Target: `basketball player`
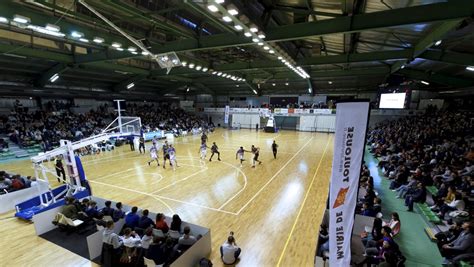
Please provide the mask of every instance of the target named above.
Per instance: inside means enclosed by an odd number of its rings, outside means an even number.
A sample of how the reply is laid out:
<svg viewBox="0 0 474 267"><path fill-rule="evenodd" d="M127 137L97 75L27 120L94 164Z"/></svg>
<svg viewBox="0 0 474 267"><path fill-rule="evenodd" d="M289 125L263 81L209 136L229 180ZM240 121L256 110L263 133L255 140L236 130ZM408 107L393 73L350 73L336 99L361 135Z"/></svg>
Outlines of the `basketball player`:
<svg viewBox="0 0 474 267"><path fill-rule="evenodd" d="M176 155L176 151L174 147L170 144L168 150L168 152L170 164L173 168L174 172L175 171L177 166Z"/></svg>
<svg viewBox="0 0 474 267"><path fill-rule="evenodd" d="M219 153L218 148L215 142L213 142L213 144L211 148L211 151L212 153L210 157L209 161L212 161L212 158L214 154L217 154L218 156L218 160L221 161L220 156L220 151Z"/></svg>
<svg viewBox="0 0 474 267"><path fill-rule="evenodd" d="M163 166L164 170L166 165L166 161L168 158L168 160L170 159L169 152L168 153L169 149L168 141L165 141L162 147L163 155L163 161L164 159Z"/></svg>
<svg viewBox="0 0 474 267"><path fill-rule="evenodd" d="M204 144L207 142L208 138L204 130L201 137L201 141L203 145Z"/></svg>
<svg viewBox="0 0 474 267"><path fill-rule="evenodd" d="M259 162L259 165L263 163L259 160L258 160L260 148L258 147L256 147L253 145L252 144L251 151L254 155L252 162L252 168L255 168L255 163L258 162Z"/></svg>
<svg viewBox="0 0 474 267"><path fill-rule="evenodd" d="M239 158L240 162L240 167L242 167L242 164L244 160L245 162L244 156L244 152L251 152L246 150L242 147L240 147L236 153L236 159Z"/></svg>
<svg viewBox="0 0 474 267"><path fill-rule="evenodd" d="M200 161L205 160L207 154L207 150L208 146L207 147L206 143L202 143L199 150L200 156Z"/></svg>
<svg viewBox="0 0 474 267"><path fill-rule="evenodd" d="M158 162L157 163L157 166L160 166L158 158L158 150L156 146L154 145L152 145L150 149L150 158L151 158L148 162L149 167L150 165L150 163L154 161Z"/></svg>
<svg viewBox="0 0 474 267"><path fill-rule="evenodd" d="M141 155L142 152L142 148L143 150L144 155L146 153L145 144L145 140L143 136L142 135L139 139L139 151Z"/></svg>
<svg viewBox="0 0 474 267"><path fill-rule="evenodd" d="M275 160L276 158L278 145L276 144L275 139L272 144L272 149L274 157Z"/></svg>

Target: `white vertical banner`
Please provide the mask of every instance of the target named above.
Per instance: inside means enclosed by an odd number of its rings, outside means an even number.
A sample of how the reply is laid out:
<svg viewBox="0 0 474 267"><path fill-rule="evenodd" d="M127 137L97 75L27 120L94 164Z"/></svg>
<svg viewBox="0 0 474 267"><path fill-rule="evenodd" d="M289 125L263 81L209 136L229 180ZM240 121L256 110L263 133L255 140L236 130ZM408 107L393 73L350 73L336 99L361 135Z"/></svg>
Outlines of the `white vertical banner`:
<svg viewBox="0 0 474 267"><path fill-rule="evenodd" d="M330 255L329 259L331 267L343 267L350 266L351 256L351 242L355 208L357 199L360 171L362 162L369 111L369 102L349 102L347 103L338 103L336 110L336 121L333 162L332 167L332 173L330 183L330 199L329 206L330 212L329 235L329 251Z"/></svg>
<svg viewBox="0 0 474 267"><path fill-rule="evenodd" d="M229 118L230 109L229 105L226 105L225 108L225 112L224 123L227 124L228 124Z"/></svg>

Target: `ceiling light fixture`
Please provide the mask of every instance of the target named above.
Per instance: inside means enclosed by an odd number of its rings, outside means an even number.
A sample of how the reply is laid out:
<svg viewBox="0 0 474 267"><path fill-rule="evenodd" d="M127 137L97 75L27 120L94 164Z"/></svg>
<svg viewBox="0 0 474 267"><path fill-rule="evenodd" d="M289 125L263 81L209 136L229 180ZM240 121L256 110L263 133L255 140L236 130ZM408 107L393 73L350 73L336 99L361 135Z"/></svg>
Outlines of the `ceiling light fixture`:
<svg viewBox="0 0 474 267"><path fill-rule="evenodd" d="M232 21L231 17L227 16L223 16L222 19L226 22L231 22Z"/></svg>
<svg viewBox="0 0 474 267"><path fill-rule="evenodd" d="M79 38L79 41L87 43L89 43L89 40L85 38Z"/></svg>
<svg viewBox="0 0 474 267"><path fill-rule="evenodd" d="M135 85L133 82L129 84L125 87L128 89L130 89L134 87Z"/></svg>
<svg viewBox="0 0 474 267"><path fill-rule="evenodd" d="M228 8L228 13L233 16L237 15L238 14L238 10L235 8L230 8L229 10Z"/></svg>
<svg viewBox="0 0 474 267"><path fill-rule="evenodd" d="M328 81L328 85L329 83L330 85L334 83L332 81Z"/></svg>
<svg viewBox="0 0 474 267"><path fill-rule="evenodd" d="M53 83L59 78L59 74L57 73L56 73L52 76L51 76L49 80L51 80L49 81Z"/></svg>
<svg viewBox="0 0 474 267"><path fill-rule="evenodd" d="M128 51L133 52L137 51L137 48L130 46L128 49Z"/></svg>
<svg viewBox="0 0 474 267"><path fill-rule="evenodd" d="M254 25L252 26L251 26L249 30L254 33L258 32L258 28Z"/></svg>
<svg viewBox="0 0 474 267"><path fill-rule="evenodd" d="M117 47L116 50L120 51L124 51L124 49L120 47Z"/></svg>
<svg viewBox="0 0 474 267"><path fill-rule="evenodd" d="M186 66L187 64L187 62L186 61L182 61L181 64L182 66ZM142 54L143 54L143 53L142 52Z"/></svg>
<svg viewBox="0 0 474 267"><path fill-rule="evenodd" d="M259 42L258 44L259 46L263 46L265 44L263 42Z"/></svg>
<svg viewBox="0 0 474 267"><path fill-rule="evenodd" d="M191 69L193 69L195 66L195 64L193 63L191 63L187 66Z"/></svg>
<svg viewBox="0 0 474 267"><path fill-rule="evenodd" d="M246 32L243 34L247 37L252 37L252 34L250 32Z"/></svg>
<svg viewBox="0 0 474 267"><path fill-rule="evenodd" d="M60 31L60 27L56 25L47 23L45 29L47 30L55 32L59 32Z"/></svg>
<svg viewBox="0 0 474 267"><path fill-rule="evenodd" d="M442 40L439 40L435 42L435 46L439 46L442 42Z"/></svg>
<svg viewBox="0 0 474 267"><path fill-rule="evenodd" d="M75 31L74 30L71 34L72 37L75 38L81 38L85 35L83 33Z"/></svg>
<svg viewBox="0 0 474 267"><path fill-rule="evenodd" d="M273 50L269 50L269 51L270 54L274 54L276 52Z"/></svg>
<svg viewBox="0 0 474 267"><path fill-rule="evenodd" d="M208 5L207 7L210 11L215 13L216 11L217 13L218 9L215 5L211 4L212 5Z"/></svg>
<svg viewBox="0 0 474 267"><path fill-rule="evenodd" d="M98 43L99 43L99 44L104 42L105 40L102 38L98 37L94 37L93 42Z"/></svg>
<svg viewBox="0 0 474 267"><path fill-rule="evenodd" d="M238 31L244 30L243 29L243 27L241 25L237 24L233 27Z"/></svg>
<svg viewBox="0 0 474 267"><path fill-rule="evenodd" d="M474 71L474 66L468 66L467 65L466 70L470 71Z"/></svg>
<svg viewBox="0 0 474 267"><path fill-rule="evenodd" d="M258 94L256 90L254 88L253 90L254 94L257 95Z"/></svg>
<svg viewBox="0 0 474 267"><path fill-rule="evenodd" d="M284 84L287 86L290 84L287 82Z"/></svg>
<svg viewBox="0 0 474 267"><path fill-rule="evenodd" d="M0 23L7 23L10 21L8 19L4 17L0 17Z"/></svg>
<svg viewBox="0 0 474 267"><path fill-rule="evenodd" d="M197 71L201 70L202 67L199 65L197 65L196 68L196 70L199 70Z"/></svg>
<svg viewBox="0 0 474 267"><path fill-rule="evenodd" d="M31 22L31 19L27 17L19 15L15 15L13 21L18 22L16 23L27 24Z"/></svg>
<svg viewBox="0 0 474 267"><path fill-rule="evenodd" d="M421 83L425 85L429 85L429 82L423 81L422 79Z"/></svg>
<svg viewBox="0 0 474 267"><path fill-rule="evenodd" d="M252 41L256 43L260 42L260 39L256 38L253 38Z"/></svg>
<svg viewBox="0 0 474 267"><path fill-rule="evenodd" d="M120 48L122 45L121 44L117 42L113 42L112 45L112 46L116 48Z"/></svg>
<svg viewBox="0 0 474 267"><path fill-rule="evenodd" d="M220 4L224 3L224 0L215 0L214 2L218 4Z"/></svg>
<svg viewBox="0 0 474 267"><path fill-rule="evenodd" d="M207 72L208 70L207 66L206 68L205 66L202 70L203 72Z"/></svg>
<svg viewBox="0 0 474 267"><path fill-rule="evenodd" d="M258 37L262 39L266 38L265 34L261 32L258 34Z"/></svg>

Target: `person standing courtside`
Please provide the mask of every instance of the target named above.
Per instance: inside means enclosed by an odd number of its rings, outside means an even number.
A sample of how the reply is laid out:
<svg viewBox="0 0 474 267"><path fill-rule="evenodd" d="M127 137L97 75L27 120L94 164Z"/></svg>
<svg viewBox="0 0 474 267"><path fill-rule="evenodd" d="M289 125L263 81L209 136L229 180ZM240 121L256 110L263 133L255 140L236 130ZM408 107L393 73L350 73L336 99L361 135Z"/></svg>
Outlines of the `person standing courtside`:
<svg viewBox="0 0 474 267"><path fill-rule="evenodd" d="M275 139L272 144L272 150L274 158L275 160L276 158L278 146L275 141Z"/></svg>
<svg viewBox="0 0 474 267"><path fill-rule="evenodd" d="M143 150L144 155L146 153L145 144L145 140L143 136L141 136L139 140L139 151L141 155L142 152L142 148Z"/></svg>
<svg viewBox="0 0 474 267"><path fill-rule="evenodd" d="M214 154L217 154L218 156L218 161L221 161L220 156L220 151L219 153L218 148L215 142L213 142L213 144L211 148L211 151L212 153L210 157L209 161L212 161L212 158Z"/></svg>
<svg viewBox="0 0 474 267"><path fill-rule="evenodd" d="M60 180L61 174L64 184L66 181L66 176L62 161L60 160L62 159L58 158L56 160L55 166L57 177L58 182L60 182Z"/></svg>

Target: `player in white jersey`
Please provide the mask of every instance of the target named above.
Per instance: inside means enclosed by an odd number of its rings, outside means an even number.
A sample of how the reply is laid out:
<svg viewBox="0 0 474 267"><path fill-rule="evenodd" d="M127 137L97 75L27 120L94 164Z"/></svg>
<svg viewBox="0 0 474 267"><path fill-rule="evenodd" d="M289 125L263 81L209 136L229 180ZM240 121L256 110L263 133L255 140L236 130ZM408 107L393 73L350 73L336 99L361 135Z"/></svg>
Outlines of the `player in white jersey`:
<svg viewBox="0 0 474 267"><path fill-rule="evenodd" d="M176 170L177 165L176 158L176 151L174 147L170 144L168 149L168 153L171 166L172 164L173 170Z"/></svg>
<svg viewBox="0 0 474 267"><path fill-rule="evenodd" d="M251 152L246 150L242 147L240 147L236 153L236 159L238 158L240 161L240 167L242 167L243 160L244 161L245 161L244 157L244 153L247 152Z"/></svg>
<svg viewBox="0 0 474 267"><path fill-rule="evenodd" d="M206 143L202 143L199 150L200 156L200 161L205 160L207 154L207 150L208 146L207 147Z"/></svg>
<svg viewBox="0 0 474 267"><path fill-rule="evenodd" d="M155 161L157 162L157 166L160 166L158 158L158 150L156 146L154 145L153 144L150 148L150 160L148 162L149 167L151 163L151 162Z"/></svg>

